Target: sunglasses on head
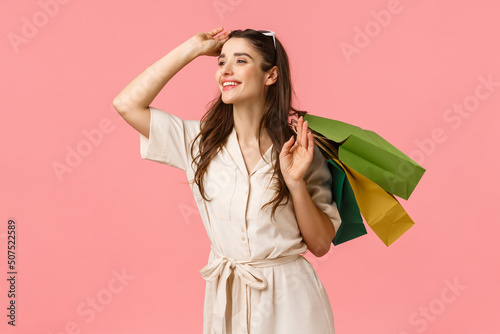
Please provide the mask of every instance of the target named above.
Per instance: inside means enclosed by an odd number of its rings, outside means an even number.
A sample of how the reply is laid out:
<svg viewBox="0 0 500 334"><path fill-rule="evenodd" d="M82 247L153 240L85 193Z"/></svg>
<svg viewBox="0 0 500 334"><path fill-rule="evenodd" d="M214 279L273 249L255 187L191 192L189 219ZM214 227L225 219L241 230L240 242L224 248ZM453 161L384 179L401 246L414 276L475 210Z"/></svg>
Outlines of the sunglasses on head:
<svg viewBox="0 0 500 334"><path fill-rule="evenodd" d="M268 30L256 30L259 32L267 36L271 36L273 37L273 41L275 49L276 49L275 36L275 32Z"/></svg>

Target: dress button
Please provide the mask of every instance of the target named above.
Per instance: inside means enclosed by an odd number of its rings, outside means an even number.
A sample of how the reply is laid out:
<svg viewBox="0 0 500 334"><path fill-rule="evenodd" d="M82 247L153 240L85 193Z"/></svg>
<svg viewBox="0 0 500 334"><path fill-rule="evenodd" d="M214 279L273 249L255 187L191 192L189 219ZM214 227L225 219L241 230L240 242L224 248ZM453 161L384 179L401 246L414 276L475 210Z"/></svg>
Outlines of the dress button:
<svg viewBox="0 0 500 334"><path fill-rule="evenodd" d="M243 227L241 227L241 231L244 232L245 230L245 228Z"/></svg>
<svg viewBox="0 0 500 334"><path fill-rule="evenodd" d="M241 239L244 241L247 239L243 236Z"/></svg>

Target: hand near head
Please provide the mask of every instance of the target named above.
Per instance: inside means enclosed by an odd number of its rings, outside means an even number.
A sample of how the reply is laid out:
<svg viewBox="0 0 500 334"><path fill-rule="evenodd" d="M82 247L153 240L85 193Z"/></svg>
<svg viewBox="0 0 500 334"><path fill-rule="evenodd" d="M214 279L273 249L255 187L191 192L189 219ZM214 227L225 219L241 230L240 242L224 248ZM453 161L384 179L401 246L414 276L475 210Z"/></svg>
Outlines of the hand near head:
<svg viewBox="0 0 500 334"><path fill-rule="evenodd" d="M208 32L199 33L190 38L199 50L199 55L215 56L219 56L223 45L227 40L231 30L229 30L222 34L217 36L216 35L223 31L223 27L220 27Z"/></svg>

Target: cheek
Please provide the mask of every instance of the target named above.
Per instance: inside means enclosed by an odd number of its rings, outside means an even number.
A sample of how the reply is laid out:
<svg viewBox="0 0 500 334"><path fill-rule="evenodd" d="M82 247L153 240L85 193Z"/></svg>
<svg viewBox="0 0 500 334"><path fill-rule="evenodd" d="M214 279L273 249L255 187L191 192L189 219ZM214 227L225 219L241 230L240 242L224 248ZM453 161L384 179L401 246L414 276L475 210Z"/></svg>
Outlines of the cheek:
<svg viewBox="0 0 500 334"><path fill-rule="evenodd" d="M250 70L245 70L241 72L240 71L240 76L243 81L248 85L246 86L258 86L261 84L262 78L255 71L248 69Z"/></svg>
<svg viewBox="0 0 500 334"><path fill-rule="evenodd" d="M248 68L241 69L240 73L239 73L241 77L246 79L249 80L254 80L255 78L255 71L254 71L250 68L246 67Z"/></svg>

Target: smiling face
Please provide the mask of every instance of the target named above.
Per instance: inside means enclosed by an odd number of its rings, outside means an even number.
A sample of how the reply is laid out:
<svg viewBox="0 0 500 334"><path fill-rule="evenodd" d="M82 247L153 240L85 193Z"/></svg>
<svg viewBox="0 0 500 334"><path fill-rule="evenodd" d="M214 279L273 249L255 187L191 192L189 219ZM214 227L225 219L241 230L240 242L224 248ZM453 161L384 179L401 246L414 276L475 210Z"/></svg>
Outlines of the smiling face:
<svg viewBox="0 0 500 334"><path fill-rule="evenodd" d="M227 104L232 104L251 101L255 99L265 99L265 86L268 75L260 69L262 60L260 56L244 38L230 38L223 45L220 56L218 60L218 68L215 77L222 94L222 101ZM224 81L231 81L236 83L236 85L223 86Z"/></svg>

